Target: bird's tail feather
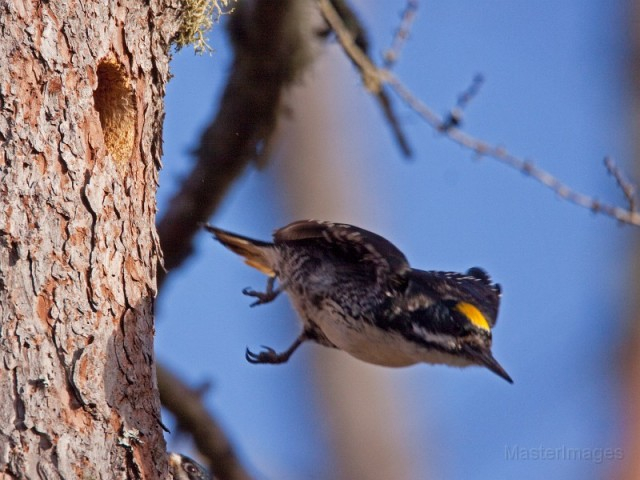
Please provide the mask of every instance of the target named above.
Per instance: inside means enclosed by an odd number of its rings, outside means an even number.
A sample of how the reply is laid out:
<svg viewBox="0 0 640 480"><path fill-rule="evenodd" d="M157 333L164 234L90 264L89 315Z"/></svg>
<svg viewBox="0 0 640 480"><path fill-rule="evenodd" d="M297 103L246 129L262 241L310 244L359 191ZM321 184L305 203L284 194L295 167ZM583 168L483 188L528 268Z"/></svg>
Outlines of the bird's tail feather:
<svg viewBox="0 0 640 480"><path fill-rule="evenodd" d="M203 226L208 232L212 233L215 238L226 247L244 258L246 264L272 277L276 275L271 262L269 252L275 247L272 243L260 241L226 231L204 223Z"/></svg>

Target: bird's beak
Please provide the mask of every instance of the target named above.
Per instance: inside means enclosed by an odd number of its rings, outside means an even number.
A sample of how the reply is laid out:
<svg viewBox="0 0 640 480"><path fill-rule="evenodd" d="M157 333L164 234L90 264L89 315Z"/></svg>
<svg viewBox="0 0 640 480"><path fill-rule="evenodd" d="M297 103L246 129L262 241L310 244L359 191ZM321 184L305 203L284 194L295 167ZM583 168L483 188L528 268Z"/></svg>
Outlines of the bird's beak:
<svg viewBox="0 0 640 480"><path fill-rule="evenodd" d="M487 368L508 382L512 384L514 383L512 379L506 371L495 359L492 355L489 355L487 359L484 364Z"/></svg>
<svg viewBox="0 0 640 480"><path fill-rule="evenodd" d="M480 350L469 348L467 352L477 364L483 366L487 368L508 382L513 384L513 380L502 366L498 362L493 356L489 350Z"/></svg>

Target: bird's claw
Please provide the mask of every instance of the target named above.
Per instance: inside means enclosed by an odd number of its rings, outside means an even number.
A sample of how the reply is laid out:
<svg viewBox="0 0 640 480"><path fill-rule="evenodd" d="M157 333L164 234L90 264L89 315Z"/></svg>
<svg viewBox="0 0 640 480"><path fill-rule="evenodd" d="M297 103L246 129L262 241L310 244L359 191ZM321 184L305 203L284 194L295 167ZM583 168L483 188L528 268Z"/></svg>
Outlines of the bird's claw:
<svg viewBox="0 0 640 480"><path fill-rule="evenodd" d="M258 298L258 299L249 306L254 307L263 304L271 302L275 299L279 292L275 291L259 292L254 290L249 287L245 287L242 291L243 294L249 296Z"/></svg>
<svg viewBox="0 0 640 480"><path fill-rule="evenodd" d="M268 363L271 364L282 363L283 361L282 356L276 352L273 348L264 345L261 346L264 350L258 353L254 353L247 348L245 353L245 357L248 362L254 364Z"/></svg>

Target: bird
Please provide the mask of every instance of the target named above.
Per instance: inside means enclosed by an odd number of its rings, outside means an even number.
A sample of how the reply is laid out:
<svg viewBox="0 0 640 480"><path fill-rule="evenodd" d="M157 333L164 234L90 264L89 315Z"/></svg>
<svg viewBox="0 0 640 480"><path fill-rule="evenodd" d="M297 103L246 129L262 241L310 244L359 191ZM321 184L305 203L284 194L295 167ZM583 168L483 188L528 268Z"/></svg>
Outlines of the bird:
<svg viewBox="0 0 640 480"><path fill-rule="evenodd" d="M256 299L252 306L267 304L286 291L302 323L302 331L286 350L279 352L265 346L257 353L246 348L245 357L252 364L278 364L287 362L300 345L308 341L343 351L364 362L390 367L402 367L420 363L441 364L458 367L476 366L485 367L508 382L514 381L491 353L492 330L496 323L501 295L501 286L493 282L484 269L472 267L465 273L428 271L412 268L404 254L394 245L380 235L349 224L314 220L298 220L274 231L272 242L253 239L206 224L202 224L221 244L244 258L245 262L268 276L266 291L260 292L245 287L243 293Z"/></svg>
<svg viewBox="0 0 640 480"><path fill-rule="evenodd" d="M188 456L173 452L169 454L169 470L172 475L174 480L215 480L215 477L210 474L204 467Z"/></svg>

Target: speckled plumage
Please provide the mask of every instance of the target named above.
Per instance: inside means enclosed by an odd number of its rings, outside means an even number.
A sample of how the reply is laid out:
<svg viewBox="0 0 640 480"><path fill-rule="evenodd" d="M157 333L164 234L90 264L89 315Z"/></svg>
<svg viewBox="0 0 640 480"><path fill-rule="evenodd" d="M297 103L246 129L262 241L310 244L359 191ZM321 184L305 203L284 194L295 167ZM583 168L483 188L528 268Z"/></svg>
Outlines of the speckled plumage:
<svg viewBox="0 0 640 480"><path fill-rule="evenodd" d="M425 271L411 268L403 253L383 237L352 225L305 220L293 223L275 231L273 243L258 241L209 226L205 226L222 244L246 258L246 262L271 276L265 293L247 290L243 293L259 298L253 305L270 302L282 291L287 292L303 324L303 331L289 349L278 354L272 348L257 354L247 350L247 359L254 363L283 363L305 340L312 340L323 345L340 349L366 362L388 366L404 366L422 362L447 364L456 366L479 365L488 368L509 382L511 378L491 355L491 331L497 320L501 290L482 269L475 267L465 273ZM275 278L281 283L277 289L273 288Z"/></svg>

